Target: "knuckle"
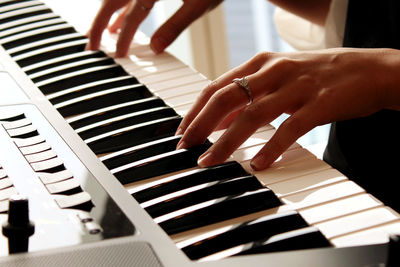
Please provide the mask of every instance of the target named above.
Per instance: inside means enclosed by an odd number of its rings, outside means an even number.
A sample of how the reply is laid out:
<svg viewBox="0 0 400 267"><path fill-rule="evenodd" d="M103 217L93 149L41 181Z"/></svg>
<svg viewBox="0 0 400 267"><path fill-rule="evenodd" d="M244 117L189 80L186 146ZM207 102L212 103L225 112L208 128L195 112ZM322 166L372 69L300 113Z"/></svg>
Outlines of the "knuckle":
<svg viewBox="0 0 400 267"><path fill-rule="evenodd" d="M275 53L271 52L269 52L263 51L258 53L249 61L252 61L250 62L259 66L261 65L266 61L272 58L273 57Z"/></svg>
<svg viewBox="0 0 400 267"><path fill-rule="evenodd" d="M211 98L212 100L215 104L216 105L222 108L227 107L231 102L232 97L229 91L225 88L222 89L217 91L213 94Z"/></svg>
<svg viewBox="0 0 400 267"><path fill-rule="evenodd" d="M298 61L288 57L281 57L277 59L276 59L273 65L273 69L274 68L278 71L284 72L288 72L299 69L299 65Z"/></svg>

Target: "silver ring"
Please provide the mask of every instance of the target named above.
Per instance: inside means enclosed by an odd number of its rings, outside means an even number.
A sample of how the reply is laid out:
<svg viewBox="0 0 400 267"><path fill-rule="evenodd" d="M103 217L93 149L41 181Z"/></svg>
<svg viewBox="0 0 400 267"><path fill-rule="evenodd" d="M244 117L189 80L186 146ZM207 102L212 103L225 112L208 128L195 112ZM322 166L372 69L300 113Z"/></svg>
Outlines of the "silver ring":
<svg viewBox="0 0 400 267"><path fill-rule="evenodd" d="M249 86L249 83L246 77L241 77L243 78L236 78L231 81L239 86L239 88L243 89L246 93L248 97L249 101L247 105L248 105L252 104L253 100L253 95L251 90Z"/></svg>
<svg viewBox="0 0 400 267"><path fill-rule="evenodd" d="M143 5L140 1L141 0L136 0L137 5L144 11L148 11L152 8L148 8Z"/></svg>

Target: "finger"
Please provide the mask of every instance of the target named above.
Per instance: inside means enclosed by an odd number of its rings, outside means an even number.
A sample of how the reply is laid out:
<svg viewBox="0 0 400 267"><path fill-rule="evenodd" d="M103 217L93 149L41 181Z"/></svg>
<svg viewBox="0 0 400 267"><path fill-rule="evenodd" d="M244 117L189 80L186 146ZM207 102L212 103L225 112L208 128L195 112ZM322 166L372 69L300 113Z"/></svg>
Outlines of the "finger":
<svg viewBox="0 0 400 267"><path fill-rule="evenodd" d="M123 6L115 6L103 4L100 8L94 20L88 33L89 41L86 47L86 49L91 50L99 50L102 34L103 32L107 26L113 13L117 10Z"/></svg>
<svg viewBox="0 0 400 267"><path fill-rule="evenodd" d="M249 60L243 64L225 73L212 82L205 88L202 91L190 110L185 116L179 126L176 134L183 134L192 121L193 121L214 94L219 90L231 84L233 79L241 77L248 76L249 83L251 88L254 81L249 75L253 74L259 70L261 66L259 62L254 62L254 60Z"/></svg>
<svg viewBox="0 0 400 267"><path fill-rule="evenodd" d="M254 133L257 129L270 122L283 113L286 107L290 104L291 100L290 98L283 98L281 93L274 93L266 96L244 109L231 124L224 133L199 159L199 165L203 167L214 165L224 162L234 151Z"/></svg>
<svg viewBox="0 0 400 267"><path fill-rule="evenodd" d="M199 1L194 4L190 1L185 1L181 7L154 33L151 39L150 47L156 54L160 53L166 49L190 24L206 12L209 6L208 1Z"/></svg>
<svg viewBox="0 0 400 267"><path fill-rule="evenodd" d="M314 108L306 106L301 108L292 115L282 123L273 136L261 150L257 154L250 163L251 167L255 170L262 170L268 167L293 144L296 140L315 127L319 124L318 120L315 116L316 113Z"/></svg>
<svg viewBox="0 0 400 267"><path fill-rule="evenodd" d="M131 1L123 10L118 16L116 20L110 25L108 26L108 30L112 33L116 33L122 26L124 20L127 12L129 9L131 5Z"/></svg>
<svg viewBox="0 0 400 267"><path fill-rule="evenodd" d="M148 15L150 11L154 4L154 0L136 0L130 7L127 11L125 15L125 19L123 22L120 33L117 43L116 56L119 57L123 57L127 55L131 42L139 26L142 22Z"/></svg>

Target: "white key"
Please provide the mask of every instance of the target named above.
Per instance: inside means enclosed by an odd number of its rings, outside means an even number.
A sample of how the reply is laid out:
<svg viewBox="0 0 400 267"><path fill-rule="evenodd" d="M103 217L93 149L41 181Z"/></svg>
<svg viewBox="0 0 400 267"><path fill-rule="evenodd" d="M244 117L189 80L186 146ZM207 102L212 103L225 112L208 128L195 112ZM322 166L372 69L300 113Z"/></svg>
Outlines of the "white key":
<svg viewBox="0 0 400 267"><path fill-rule="evenodd" d="M158 74L149 75L140 79L142 83L147 85L148 84L156 83L173 79L189 75L197 72L188 67L185 68L168 71Z"/></svg>
<svg viewBox="0 0 400 267"><path fill-rule="evenodd" d="M339 172L334 169L327 169L322 171L283 181L267 185L269 188L273 190L275 194L279 197L286 196L292 194L298 193L303 191L325 186L330 184L340 182L348 179Z"/></svg>
<svg viewBox="0 0 400 267"><path fill-rule="evenodd" d="M326 222L315 224L324 234L328 239L341 236L347 234L358 231L390 222L394 221L399 219L399 215L391 209L387 207L379 207L374 209L373 209L351 215L350 215Z"/></svg>
<svg viewBox="0 0 400 267"><path fill-rule="evenodd" d="M178 77L178 78L151 84L147 86L154 92L158 92L164 90L171 89L182 86L188 85L202 81L207 81L209 84L209 82L205 77L198 73L193 73L186 76Z"/></svg>
<svg viewBox="0 0 400 267"><path fill-rule="evenodd" d="M342 199L337 200L333 202L318 206L308 208L304 209L300 212L303 217L309 224L313 224L321 222L326 221L339 217L354 213L360 212L365 210L381 206L384 204L372 196L368 194L361 194L350 197Z"/></svg>
<svg viewBox="0 0 400 267"><path fill-rule="evenodd" d="M201 91L204 87L208 85L208 81L201 81L188 85L180 86L166 90L164 90L156 92L156 94L160 96L163 99L167 101L171 98L178 97L176 96L192 93L197 93Z"/></svg>
<svg viewBox="0 0 400 267"><path fill-rule="evenodd" d="M389 237L391 234L400 235L400 221L395 221L395 222L383 225L362 231L347 235L336 238L330 239L331 243L337 247L356 246L365 245L366 243L371 244L385 243L389 242Z"/></svg>

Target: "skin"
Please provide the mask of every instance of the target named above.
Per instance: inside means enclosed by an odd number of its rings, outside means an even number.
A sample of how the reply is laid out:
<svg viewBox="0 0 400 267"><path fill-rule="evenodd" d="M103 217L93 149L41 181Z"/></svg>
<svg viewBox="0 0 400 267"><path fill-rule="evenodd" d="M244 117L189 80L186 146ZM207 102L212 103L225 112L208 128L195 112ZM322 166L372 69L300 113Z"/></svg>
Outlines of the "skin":
<svg viewBox="0 0 400 267"><path fill-rule="evenodd" d="M184 134L177 148L187 148L204 142L213 130L227 128L224 133L199 159L199 165L205 167L223 162L248 138L259 128L273 120L283 113L292 115L283 122L269 141L251 161L252 169L259 170L267 168L288 148L300 137L315 127L327 123L365 116L385 108L400 110L400 95L398 75L393 75L400 66L400 51L388 49L362 49L340 48L308 52L282 53L260 53L244 64L226 73L214 81L202 91L195 104L185 117L177 130L177 134ZM244 90L231 82L234 78L246 76L256 101L247 106L248 97Z"/></svg>
<svg viewBox="0 0 400 267"><path fill-rule="evenodd" d="M199 166L209 166L223 162L248 138L260 127L270 122L283 113L290 114L289 118L279 127L271 139L251 161L252 169L259 170L267 168L292 144L300 137L315 127L327 123L365 116L386 108L400 110L400 72L400 51L390 49L369 49L340 48L316 51L287 53L260 53L242 65L224 74L206 87L179 126L176 134L184 134L177 148L184 148L203 143L213 130L226 129L225 133L199 159ZM88 34L89 42L87 49L98 49L103 31L107 28L112 32L119 32L116 57L126 56L131 41L141 22L146 18L154 4L155 0L104 0ZM180 33L196 19L222 2L221 0L185 0L177 12L155 32L151 39L151 47L155 53L160 53L174 41ZM295 14L320 25L324 25L331 0L271 0L271 2ZM252 105L247 105L248 99L247 93L231 81L240 77L247 77L254 99ZM119 9L123 9L114 23L108 26L111 16Z"/></svg>
<svg viewBox="0 0 400 267"><path fill-rule="evenodd" d="M129 47L135 33L140 25L150 12L156 1L157 0L103 0L101 7L96 16L88 33L89 41L86 49L93 50L98 50L100 45L101 35L106 28L113 33L119 32L116 53L116 57L123 57L127 55ZM163 52L191 23L204 14L219 5L224 0L183 0L183 4L153 35L150 42L150 46L156 54ZM325 23L325 19L329 9L330 0L305 0L301 1L295 0L271 0L269 1L289 11L313 22L322 25ZM114 22L109 25L110 19L113 14L122 8L122 11Z"/></svg>
<svg viewBox="0 0 400 267"><path fill-rule="evenodd" d="M117 42L116 57L123 57L127 55L129 47L135 33L140 25L150 12L151 8L154 6L155 0L104 0L101 7L96 16L88 33L89 41L86 49L93 50L98 50L100 45L101 37L104 30L108 27L110 32L119 32L119 37ZM208 11L216 7L223 0L184 0L182 5L153 35L151 39L150 46L156 54L163 52L180 34L184 30L194 21ZM123 10L114 23L108 26L111 17L115 12L122 8Z"/></svg>

